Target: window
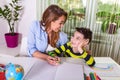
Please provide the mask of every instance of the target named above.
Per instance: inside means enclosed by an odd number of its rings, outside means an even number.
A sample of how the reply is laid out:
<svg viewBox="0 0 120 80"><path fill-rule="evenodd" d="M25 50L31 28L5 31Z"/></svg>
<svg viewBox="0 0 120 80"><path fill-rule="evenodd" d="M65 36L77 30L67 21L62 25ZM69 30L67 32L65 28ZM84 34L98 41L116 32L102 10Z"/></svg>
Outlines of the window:
<svg viewBox="0 0 120 80"><path fill-rule="evenodd" d="M102 21L106 18L110 17L112 14L116 14L118 18L118 14L120 17L120 0L98 0L98 4L97 13L97 21Z"/></svg>
<svg viewBox="0 0 120 80"><path fill-rule="evenodd" d="M70 37L72 35L76 27L84 26L85 24L85 19L86 5L86 0L57 0L57 4L61 7L68 12L68 19L64 28L63 29L64 33L65 31Z"/></svg>

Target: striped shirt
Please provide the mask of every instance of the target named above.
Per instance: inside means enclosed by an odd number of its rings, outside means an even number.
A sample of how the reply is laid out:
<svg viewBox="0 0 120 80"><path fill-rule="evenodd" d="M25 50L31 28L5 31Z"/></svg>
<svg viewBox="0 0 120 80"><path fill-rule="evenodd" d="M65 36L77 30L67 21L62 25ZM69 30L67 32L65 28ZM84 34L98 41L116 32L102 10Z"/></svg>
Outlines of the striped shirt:
<svg viewBox="0 0 120 80"><path fill-rule="evenodd" d="M87 65L92 66L94 66L95 62L94 58L84 50L82 54L78 53L74 53L71 46L70 42L67 42L67 43L63 45L58 48L56 48L53 52L47 53L51 56L55 56L56 55L60 57L68 57L77 58L81 58L85 60Z"/></svg>

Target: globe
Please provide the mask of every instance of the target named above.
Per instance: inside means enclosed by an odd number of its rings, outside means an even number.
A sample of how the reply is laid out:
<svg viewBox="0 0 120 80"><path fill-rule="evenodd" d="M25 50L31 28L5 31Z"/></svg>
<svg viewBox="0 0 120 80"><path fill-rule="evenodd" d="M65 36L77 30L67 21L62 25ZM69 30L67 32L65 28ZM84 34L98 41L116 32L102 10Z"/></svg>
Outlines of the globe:
<svg viewBox="0 0 120 80"><path fill-rule="evenodd" d="M22 80L24 74L24 70L22 66L21 65L9 63L10 64L6 65L6 69L5 74L6 80Z"/></svg>

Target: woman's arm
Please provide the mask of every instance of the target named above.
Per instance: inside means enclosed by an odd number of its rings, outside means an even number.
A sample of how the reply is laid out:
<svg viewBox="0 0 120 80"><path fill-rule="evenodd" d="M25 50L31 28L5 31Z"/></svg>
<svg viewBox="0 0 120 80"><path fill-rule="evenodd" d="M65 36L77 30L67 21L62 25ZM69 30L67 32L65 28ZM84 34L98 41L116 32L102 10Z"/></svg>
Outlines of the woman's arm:
<svg viewBox="0 0 120 80"><path fill-rule="evenodd" d="M48 42L47 44L47 37L46 33L41 27L39 23L39 21L35 21L31 24L30 29L28 35L27 45L28 47L28 51L29 57L30 55L32 58L34 52L35 54L37 50L38 52L37 53L45 52Z"/></svg>
<svg viewBox="0 0 120 80"><path fill-rule="evenodd" d="M56 58L50 56L42 53L38 51L35 51L32 56L37 58L42 59L48 62L49 64L54 65L58 65L57 61L56 63Z"/></svg>
<svg viewBox="0 0 120 80"><path fill-rule="evenodd" d="M35 51L32 55L34 57L39 58L45 60L47 60L48 56L49 55L44 54L39 51Z"/></svg>

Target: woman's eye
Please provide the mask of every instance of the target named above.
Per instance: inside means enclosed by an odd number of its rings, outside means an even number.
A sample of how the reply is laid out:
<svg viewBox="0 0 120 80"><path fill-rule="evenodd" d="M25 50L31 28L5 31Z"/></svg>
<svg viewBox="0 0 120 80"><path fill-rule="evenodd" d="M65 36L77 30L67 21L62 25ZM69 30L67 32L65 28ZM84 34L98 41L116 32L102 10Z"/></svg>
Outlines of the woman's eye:
<svg viewBox="0 0 120 80"><path fill-rule="evenodd" d="M60 23L60 25L63 25L63 23Z"/></svg>

